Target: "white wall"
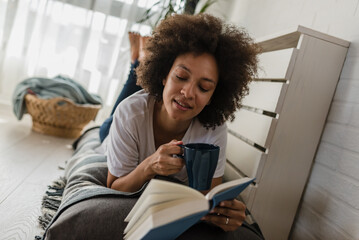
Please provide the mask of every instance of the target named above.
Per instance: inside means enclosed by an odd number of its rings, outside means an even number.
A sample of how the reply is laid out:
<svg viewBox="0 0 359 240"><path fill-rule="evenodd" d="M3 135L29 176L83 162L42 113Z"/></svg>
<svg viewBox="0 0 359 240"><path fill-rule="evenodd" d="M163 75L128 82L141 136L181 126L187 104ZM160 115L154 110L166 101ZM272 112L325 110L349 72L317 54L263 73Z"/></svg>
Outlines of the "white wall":
<svg viewBox="0 0 359 240"><path fill-rule="evenodd" d="M237 25L245 27L254 38L258 38L288 29L299 24L352 42L351 44L327 121L312 171L297 217L291 236L292 239L359 239L359 0L247 0L234 1L231 6L225 10L215 9L218 5L210 9L212 13L221 16L223 12L228 12L226 18Z"/></svg>

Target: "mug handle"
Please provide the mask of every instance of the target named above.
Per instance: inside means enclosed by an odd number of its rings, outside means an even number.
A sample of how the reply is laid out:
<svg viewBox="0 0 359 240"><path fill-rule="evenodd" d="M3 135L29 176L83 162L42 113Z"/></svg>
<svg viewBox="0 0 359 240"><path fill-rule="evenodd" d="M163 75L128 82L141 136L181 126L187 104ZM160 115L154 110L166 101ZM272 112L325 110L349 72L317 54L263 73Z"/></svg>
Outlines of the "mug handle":
<svg viewBox="0 0 359 240"><path fill-rule="evenodd" d="M181 158L185 159L184 158L184 154L174 154L174 156ZM183 150L185 146L186 145L179 144L181 145L176 145L182 148Z"/></svg>

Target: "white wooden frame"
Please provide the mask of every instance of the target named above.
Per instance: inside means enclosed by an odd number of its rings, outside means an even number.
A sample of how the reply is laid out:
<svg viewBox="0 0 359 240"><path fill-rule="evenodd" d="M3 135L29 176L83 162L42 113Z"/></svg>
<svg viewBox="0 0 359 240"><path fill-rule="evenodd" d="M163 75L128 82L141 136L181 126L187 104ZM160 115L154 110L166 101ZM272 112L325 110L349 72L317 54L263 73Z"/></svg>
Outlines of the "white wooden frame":
<svg viewBox="0 0 359 240"><path fill-rule="evenodd" d="M229 124L226 171L224 176L225 180L229 180L246 176L256 177L256 185L250 187L241 195L254 217L258 222L267 240L287 239L289 235L302 194L304 190L321 136L329 109L350 43L346 41L298 25L296 29L272 36L258 41L263 50L263 54L270 54L288 49L291 53L286 65L275 53L273 62L285 67L285 73L283 77L273 76L265 76L255 80L254 84L263 85L270 83L278 86L265 87L266 91L252 90L243 102L244 108L238 112L234 123ZM266 106L270 101L275 101L274 105ZM269 99L268 94L273 96Z"/></svg>

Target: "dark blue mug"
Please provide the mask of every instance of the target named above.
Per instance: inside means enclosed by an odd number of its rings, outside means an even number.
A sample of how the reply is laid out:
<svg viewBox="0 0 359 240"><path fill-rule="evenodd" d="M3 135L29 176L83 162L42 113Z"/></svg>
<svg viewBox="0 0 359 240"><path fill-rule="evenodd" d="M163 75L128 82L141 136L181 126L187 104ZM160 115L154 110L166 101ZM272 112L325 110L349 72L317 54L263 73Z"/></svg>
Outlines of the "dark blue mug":
<svg viewBox="0 0 359 240"><path fill-rule="evenodd" d="M178 145L183 148L183 155L177 155L185 160L187 172L189 186L195 189L200 190L207 190L211 188L212 179L217 166L220 151L220 147L212 144L202 143L189 143L191 144Z"/></svg>

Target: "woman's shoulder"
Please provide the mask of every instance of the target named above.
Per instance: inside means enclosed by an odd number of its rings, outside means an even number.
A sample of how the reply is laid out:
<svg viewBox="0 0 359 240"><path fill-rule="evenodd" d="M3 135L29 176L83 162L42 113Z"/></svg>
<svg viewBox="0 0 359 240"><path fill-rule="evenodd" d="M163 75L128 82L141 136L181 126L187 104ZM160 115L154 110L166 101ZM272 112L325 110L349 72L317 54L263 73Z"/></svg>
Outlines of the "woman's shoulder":
<svg viewBox="0 0 359 240"><path fill-rule="evenodd" d="M214 128L207 128L203 126L197 118L195 118L193 124L193 130L209 134L217 134L225 132L226 134L227 130L227 124L225 123L219 126L217 126Z"/></svg>
<svg viewBox="0 0 359 240"><path fill-rule="evenodd" d="M227 136L227 127L226 123L223 124L214 128L207 128L202 125L197 118L196 118L192 124L189 136L189 141L195 141L200 142L215 143L222 142L222 141L226 142Z"/></svg>
<svg viewBox="0 0 359 240"><path fill-rule="evenodd" d="M123 100L118 106L116 110L115 115L119 116L120 114L121 118L124 118L128 119L136 117L139 115L143 115L148 113L153 107L154 101L154 97L150 95L143 90L140 90Z"/></svg>
<svg viewBox="0 0 359 240"><path fill-rule="evenodd" d="M129 96L120 103L120 105L123 105L124 107L129 106L133 107L134 106L138 106L140 107L147 106L152 99L153 97L148 94L145 90L140 90Z"/></svg>

